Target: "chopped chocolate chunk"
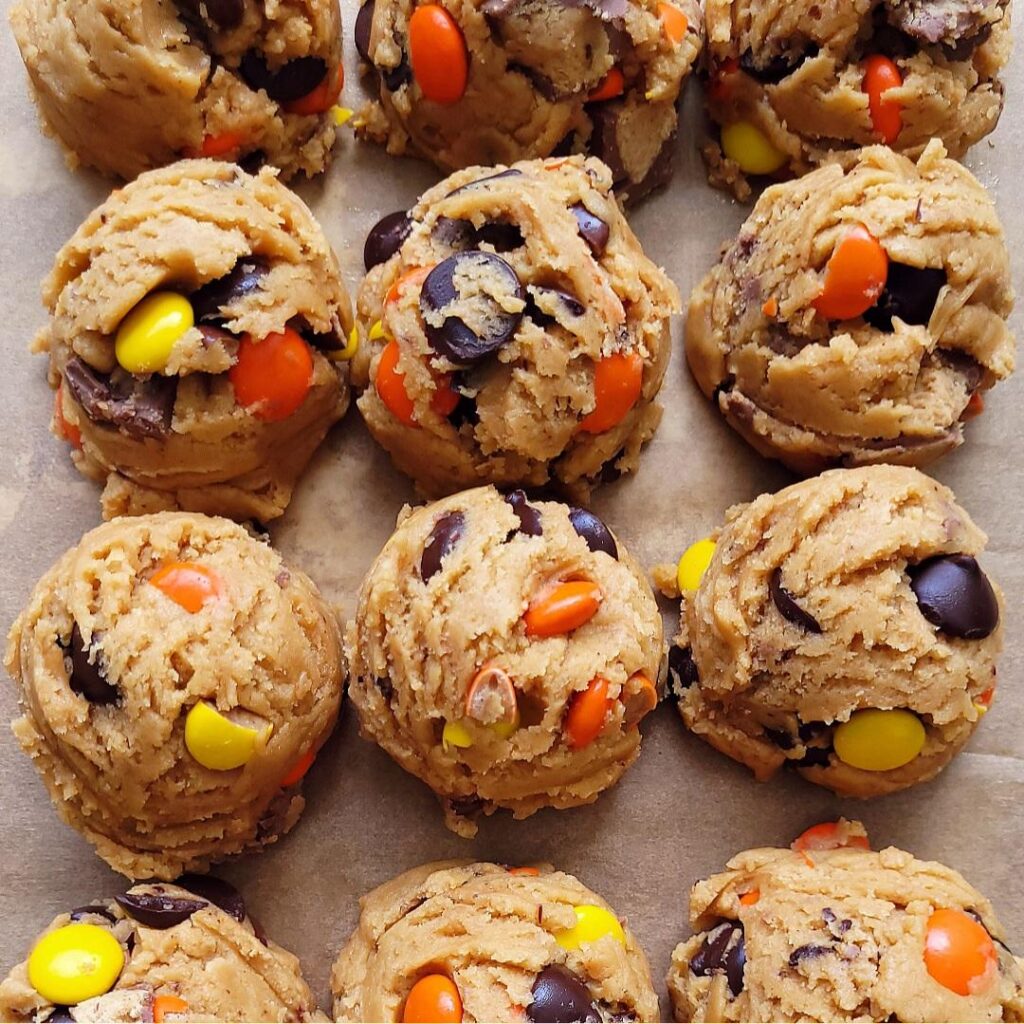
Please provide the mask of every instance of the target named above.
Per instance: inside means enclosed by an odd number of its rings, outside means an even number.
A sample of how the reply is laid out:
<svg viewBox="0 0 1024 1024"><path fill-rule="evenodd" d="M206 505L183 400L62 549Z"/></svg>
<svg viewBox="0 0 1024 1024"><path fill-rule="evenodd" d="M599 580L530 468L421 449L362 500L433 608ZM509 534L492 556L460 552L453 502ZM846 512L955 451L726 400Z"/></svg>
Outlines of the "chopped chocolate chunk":
<svg viewBox="0 0 1024 1024"><path fill-rule="evenodd" d="M176 379L155 375L143 379L118 370L109 375L102 374L77 356L73 356L65 366L64 376L71 394L91 420L116 426L135 439L154 438L162 440L170 431L177 386Z"/></svg>
<svg viewBox="0 0 1024 1024"><path fill-rule="evenodd" d="M270 69L265 56L258 51L250 50L243 55L240 64L241 76L253 91L264 90L271 99L278 103L288 103L307 95L321 83L327 74L327 64L321 57L305 56L292 59L275 70Z"/></svg>
<svg viewBox="0 0 1024 1024"><path fill-rule="evenodd" d="M884 332L894 331L893 319L897 318L909 325L926 326L930 320L940 293L947 282L946 270L939 268L918 268L890 260L885 289L875 304L864 313L864 319L871 325Z"/></svg>
<svg viewBox="0 0 1024 1024"><path fill-rule="evenodd" d="M689 968L694 975L703 977L721 973L726 974L730 991L735 998L743 989L746 958L743 925L739 922L725 921L708 933L699 949L690 961Z"/></svg>
<svg viewBox="0 0 1024 1024"><path fill-rule="evenodd" d="M226 319L222 309L251 294L260 290L262 279L268 269L267 261L258 255L240 258L229 273L205 284L192 294L189 298L197 322L220 324Z"/></svg>
<svg viewBox="0 0 1024 1024"><path fill-rule="evenodd" d="M783 586L781 581L782 571L778 566L773 572L770 582L770 593L776 607L782 616L788 621L811 633L818 634L822 633L822 628L815 618L801 607L792 596Z"/></svg>
<svg viewBox="0 0 1024 1024"><path fill-rule="evenodd" d="M506 494L505 500L512 508L519 520L519 527L515 532L530 536L543 536L542 517L540 511L528 503L527 496L523 490L519 489Z"/></svg>
<svg viewBox="0 0 1024 1024"><path fill-rule="evenodd" d="M834 951L831 947L812 944L807 944L793 950L789 957L789 967L795 967L802 961L806 959L817 958L826 955L832 954Z"/></svg>
<svg viewBox="0 0 1024 1024"><path fill-rule="evenodd" d="M100 651L91 646L87 648L77 622L73 624L70 642L70 651L71 671L69 677L69 685L72 691L83 697L90 703L100 705L116 704L120 696L119 690L107 680L105 660Z"/></svg>
<svg viewBox="0 0 1024 1024"><path fill-rule="evenodd" d="M608 224L581 204L576 204L570 208L576 219L579 233L596 257L600 258L607 246L610 236L610 229Z"/></svg>
<svg viewBox="0 0 1024 1024"><path fill-rule="evenodd" d="M207 905L206 901L167 896L158 891L151 893L137 893L129 892L115 897L116 901L129 916L144 926L159 929L166 929L187 920L191 915Z"/></svg>
<svg viewBox="0 0 1024 1024"><path fill-rule="evenodd" d="M803 49L766 57L755 57L751 50L746 50L739 58L740 69L763 84L772 85L779 83L794 72L804 61L817 55L819 48L816 44L809 44Z"/></svg>
<svg viewBox="0 0 1024 1024"><path fill-rule="evenodd" d="M187 873L178 878L174 884L196 894L219 908L240 923L246 919L246 907L242 895L232 884L215 876Z"/></svg>
<svg viewBox="0 0 1024 1024"><path fill-rule="evenodd" d="M699 683L699 675L692 657L692 650L690 646L682 647L674 645L669 649L668 658L669 684L667 690L674 697L681 699L685 691L695 684Z"/></svg>
<svg viewBox="0 0 1024 1024"><path fill-rule="evenodd" d="M428 582L441 568L444 559L454 548L463 535L465 524L465 517L463 511L455 510L445 514L436 522L424 548L420 564L420 575L423 582Z"/></svg>

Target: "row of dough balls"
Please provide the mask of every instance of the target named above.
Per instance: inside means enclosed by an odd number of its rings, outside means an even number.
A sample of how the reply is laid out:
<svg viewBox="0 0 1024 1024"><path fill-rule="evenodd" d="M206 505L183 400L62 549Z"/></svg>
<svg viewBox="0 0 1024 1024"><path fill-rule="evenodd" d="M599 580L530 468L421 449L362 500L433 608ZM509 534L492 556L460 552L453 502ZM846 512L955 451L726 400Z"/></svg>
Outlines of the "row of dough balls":
<svg viewBox="0 0 1024 1024"><path fill-rule="evenodd" d="M354 21L354 40L377 95L354 120L358 134L386 144L390 153L413 153L446 170L577 152L605 160L625 198L639 198L671 178L681 92L700 55L708 111L721 133L704 147L711 181L749 197L748 178L792 176L865 145L882 142L914 158L935 136L957 157L995 128L1003 106L1002 72L1011 46L1009 0L951 4L946 0L708 0L703 9L695 0L599 0L579 5L550 0L366 0ZM277 166L287 175L320 173L329 161L337 127L352 113L337 105L344 82L338 0L299 0L270 6L251 0L70 0L20 0L12 10L12 23L45 125L64 142L72 159L127 178L192 154Z"/></svg>
<svg viewBox="0 0 1024 1024"><path fill-rule="evenodd" d="M19 687L21 714L12 727L65 821L83 834L111 866L132 879L168 879L277 840L302 814L302 780L334 727L345 683L365 735L436 793L451 829L472 837L480 817L505 809L521 819L544 807L571 808L592 802L619 780L641 752L640 723L664 695L676 700L688 728L765 780L785 766L842 795L873 797L930 780L962 750L996 697L996 661L1002 645L1002 595L978 564L986 539L948 490L912 468L837 470L731 510L721 531L681 562L682 620L664 677L662 618L644 573L604 522L581 507L480 487L401 514L396 530L368 571L343 642L338 620L307 576L285 564L267 542L228 520L178 512L119 518L90 532L43 577L10 633L5 664Z"/></svg>
<svg viewBox="0 0 1024 1024"><path fill-rule="evenodd" d="M675 948L667 981L676 1021L1019 1021L1024 1018L1024 962L1010 952L991 903L954 870L893 848L872 852L861 825L842 821L812 827L787 849L754 849L732 858L724 872L696 883L690 894L690 924L695 934ZM543 865L524 867L453 861L428 864L405 873L363 897L357 928L339 954L332 970L333 1020L351 1022L652 1022L662 1019L647 960L631 930L607 903L572 876ZM327 1021L302 977L298 959L268 939L236 889L215 877L190 875L172 884L145 884L58 916L0 987L0 1019L7 1021Z"/></svg>
<svg viewBox="0 0 1024 1024"><path fill-rule="evenodd" d="M192 159L143 175L99 206L61 251L43 289L50 318L35 340L56 391L55 433L69 444L79 471L104 483L104 515L180 509L267 521L284 513L299 475L356 390L357 404L370 431L428 498L481 484L558 488L580 501L600 482L634 470L662 415L657 399L671 355L671 315L681 307L677 289L645 255L616 201L611 173L599 160L577 156L461 171L425 193L411 210L388 214L369 234L354 320L334 253L308 209L267 170L253 176L228 163ZM863 151L847 170L834 165L768 190L690 302L685 351L697 383L750 444L801 473L883 462L922 466L962 443L964 422L984 409L983 393L1014 370L1015 342L1006 321L1014 304L1006 244L993 204L981 185L933 141L915 163L880 146Z"/></svg>

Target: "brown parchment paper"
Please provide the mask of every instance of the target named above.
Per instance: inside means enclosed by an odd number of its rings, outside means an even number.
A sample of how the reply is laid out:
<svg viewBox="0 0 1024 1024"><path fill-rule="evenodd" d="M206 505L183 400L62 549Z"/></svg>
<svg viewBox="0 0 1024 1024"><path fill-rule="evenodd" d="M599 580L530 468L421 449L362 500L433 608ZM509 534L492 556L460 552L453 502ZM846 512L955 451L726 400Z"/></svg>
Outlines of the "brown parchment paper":
<svg viewBox="0 0 1024 1024"><path fill-rule="evenodd" d="M758 786L746 771L685 732L674 706L663 705L644 722L644 753L619 786L587 809L540 813L523 823L500 814L483 822L477 840L465 842L447 831L432 793L358 736L350 708L307 780L308 808L295 831L265 853L231 862L219 872L239 885L270 936L298 954L322 1007L329 1007L328 976L333 958L356 922L358 896L399 872L433 858L460 856L516 863L546 860L576 874L626 917L649 955L664 1014L670 1012L663 982L672 947L685 935L689 885L747 847L788 843L808 825L843 814L864 819L876 848L891 843L952 865L992 898L1017 950L1024 949L1024 620L1020 599L1024 585L1024 452L1024 369L988 397L986 414L968 427L968 444L933 468L991 537L984 565L1006 590L1008 619L997 701L967 750L933 783L869 803L842 801L794 776ZM58 146L40 132L3 3L0 43L0 623L5 634L40 574L99 519L98 488L74 472L66 449L47 432L53 399L44 379L45 361L25 349L43 319L38 290L55 252L113 185L91 173L68 171ZM662 398L667 413L638 474L596 492L594 506L645 566L676 559L686 545L709 532L729 505L791 482L785 471L753 454L702 398L685 368L681 320L675 324L673 356ZM359 582L413 491L369 438L354 408L323 445L272 538L288 558L307 571L346 615L352 612ZM4 973L25 955L34 936L58 912L125 886L75 833L59 822L35 773L5 726L17 710L13 683L3 677L0 688L0 965ZM703 126L694 82L685 103L675 182L632 213L631 221L650 254L688 295L747 213L745 208L707 186L695 144ZM360 284L364 234L383 213L406 207L439 176L425 164L391 158L343 130L334 165L323 179L297 186L336 247L351 292ZM1022 289L1024 105L1024 52L1018 52L1007 76L1007 104L1000 128L966 162L997 197ZM359 107L363 94L351 37L356 0L343 0L347 79L342 102ZM676 608L664 604L669 636L675 630Z"/></svg>

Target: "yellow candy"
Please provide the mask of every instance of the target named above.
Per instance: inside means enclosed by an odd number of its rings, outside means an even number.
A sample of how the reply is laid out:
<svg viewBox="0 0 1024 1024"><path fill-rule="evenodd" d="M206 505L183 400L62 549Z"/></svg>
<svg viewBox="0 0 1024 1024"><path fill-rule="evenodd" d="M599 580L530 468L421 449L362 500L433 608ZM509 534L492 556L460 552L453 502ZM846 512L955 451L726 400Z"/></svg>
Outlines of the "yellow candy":
<svg viewBox="0 0 1024 1024"><path fill-rule="evenodd" d="M28 974L30 983L43 998L50 1002L66 1006L73 1005L108 992L116 982L124 965L124 954L120 945L110 932L96 925L81 923L73 923L57 929L43 936L35 945L28 960Z"/></svg>
<svg viewBox="0 0 1024 1024"><path fill-rule="evenodd" d="M348 122L354 115L354 111L349 108L336 105L330 108L330 112L334 121L337 126L342 126Z"/></svg>
<svg viewBox="0 0 1024 1024"><path fill-rule="evenodd" d="M443 730L442 739L443 746L446 751L452 747L461 748L470 748L474 743L468 730L461 722L452 721L446 723Z"/></svg>
<svg viewBox="0 0 1024 1024"><path fill-rule="evenodd" d="M846 765L866 771L886 771L901 767L917 757L926 741L925 729L919 718L910 711L899 709L889 710L867 709L855 712L848 721L840 725L834 732L833 743L836 754Z"/></svg>
<svg viewBox="0 0 1024 1024"><path fill-rule="evenodd" d="M342 349L330 351L327 354L330 359L334 361L347 361L352 359L358 351L359 347L359 335L357 327L353 327L350 333L346 346Z"/></svg>
<svg viewBox="0 0 1024 1024"><path fill-rule="evenodd" d="M622 927L615 915L603 908L595 905L580 905L573 908L577 919L576 925L568 930L558 933L555 937L559 945L568 950L578 949L583 945L595 943L606 935L612 935L620 944L625 945L625 935Z"/></svg>
<svg viewBox="0 0 1024 1024"><path fill-rule="evenodd" d="M697 590L715 552L717 546L714 540L706 538L693 544L685 551L678 564L677 577L679 588L682 593L691 593Z"/></svg>
<svg viewBox="0 0 1024 1024"><path fill-rule="evenodd" d="M127 371L134 374L158 372L166 366L175 343L179 337L194 325L194 315L191 305L185 297L173 292L153 292L135 306L121 322L115 338L115 353L118 363Z"/></svg>
<svg viewBox="0 0 1024 1024"><path fill-rule="evenodd" d="M235 723L204 701L200 701L187 713L185 729L185 744L191 755L203 766L212 770L231 770L246 764L253 756L262 731ZM268 726L261 734L268 738L273 726Z"/></svg>
<svg viewBox="0 0 1024 1024"><path fill-rule="evenodd" d="M369 340L373 341L382 339L386 336L382 321L378 320L371 327L369 333Z"/></svg>
<svg viewBox="0 0 1024 1024"><path fill-rule="evenodd" d="M788 159L786 154L775 147L759 128L748 122L742 121L722 127L721 136L722 148L726 156L737 163L744 173L756 175L765 175L773 173L783 166Z"/></svg>

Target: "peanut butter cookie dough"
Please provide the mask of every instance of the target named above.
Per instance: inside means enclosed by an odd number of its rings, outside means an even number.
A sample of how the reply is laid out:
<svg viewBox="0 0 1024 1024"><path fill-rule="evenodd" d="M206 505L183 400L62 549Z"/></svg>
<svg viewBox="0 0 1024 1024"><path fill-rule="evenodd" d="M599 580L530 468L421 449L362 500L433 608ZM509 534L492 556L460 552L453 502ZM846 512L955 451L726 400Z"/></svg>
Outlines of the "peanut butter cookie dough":
<svg viewBox="0 0 1024 1024"><path fill-rule="evenodd" d="M880 141L914 158L935 138L941 140L951 155L958 158L995 128L1002 110L1004 89L999 77L1012 49L1009 0L706 0L705 13L707 31L708 113L721 128L721 139L704 147L712 183L731 189L741 200L750 197L749 177L800 175L830 158Z"/></svg>
<svg viewBox="0 0 1024 1024"><path fill-rule="evenodd" d="M665 275L646 257L615 201L609 169L595 159L572 158L520 163L511 168L462 170L426 193L411 211L391 214L372 229L364 249L368 273L357 298L361 346L353 365L353 381L363 391L357 403L371 433L429 498L481 483L539 486L553 481L581 501L602 476L635 470L642 444L653 435L663 410L655 403L670 355L670 314L679 309L678 292Z"/></svg>
<svg viewBox="0 0 1024 1024"><path fill-rule="evenodd" d="M915 470L896 466L833 471L730 510L702 578L687 581L688 551L678 573L684 592L680 632L668 663L684 721L694 733L767 780L788 763L807 779L844 795L870 798L932 779L962 749L993 701L997 658L1002 646L1001 593L977 564L987 540L947 489Z"/></svg>
<svg viewBox="0 0 1024 1024"><path fill-rule="evenodd" d="M58 916L36 942L27 960L15 967L0 985L0 1021L118 1022L215 1020L220 1021L326 1021L302 976L298 958L269 940L248 913L240 892L216 877L187 875L174 884L143 884L112 899L101 899Z"/></svg>
<svg viewBox="0 0 1024 1024"><path fill-rule="evenodd" d="M677 1021L1024 1021L1024 963L1010 952L992 904L955 871L938 863L920 861L895 847L871 852L862 825L842 821L813 826L788 849L753 849L735 856L725 872L696 883L690 895L690 925L698 933L675 949L668 981Z"/></svg>
<svg viewBox="0 0 1024 1024"><path fill-rule="evenodd" d="M300 171L311 177L326 169L337 130L330 112L343 83L338 0L287 0L277 4L252 0L19 0L9 15L46 130L62 140L72 166L80 163L126 180L187 155L243 160L250 168L269 162L288 177Z"/></svg>
<svg viewBox="0 0 1024 1024"><path fill-rule="evenodd" d="M359 134L386 143L391 153L413 152L447 170L579 152L596 156L608 163L622 199L633 201L671 179L680 93L703 44L703 18L697 0L590 0L578 4L555 0L449 0L416 4L413 0L369 0L361 7L355 26L356 46L378 79L380 99L362 111L356 122Z"/></svg>
<svg viewBox="0 0 1024 1024"><path fill-rule="evenodd" d="M71 445L76 466L86 476L106 483L102 501L104 517L179 508L264 522L283 514L297 479L330 427L348 409L351 309L334 253L308 208L266 169L254 177L229 164L197 159L147 173L117 192L91 214L59 254L42 292L51 317L33 345L50 356L49 379L57 394L53 432Z"/></svg>
<svg viewBox="0 0 1024 1024"><path fill-rule="evenodd" d="M494 864L451 861L424 865L401 875L362 898L359 926L337 958L332 975L335 1020L349 1022L433 1020L558 1022L655 1021L660 1017L647 962L633 935L603 900L570 875L544 867L508 868Z"/></svg>
<svg viewBox="0 0 1024 1024"><path fill-rule="evenodd" d="M566 808L591 802L620 777L640 753L639 720L655 706L662 637L661 618L649 587L635 563L600 519L584 509L530 499L520 490L505 496L490 487L465 492L420 509L403 511L396 531L368 572L346 640L351 680L350 695L360 717L363 734L383 747L400 765L426 782L443 802L449 827L467 837L476 833L475 817L505 807L521 819L544 807Z"/></svg>
<svg viewBox="0 0 1024 1024"><path fill-rule="evenodd" d="M963 443L963 422L983 409L983 392L1012 373L1015 363L1015 340L1007 323L1014 297L1006 241L992 201L979 182L933 142L915 163L880 146L864 150L846 172L834 165L766 191L717 266L695 290L690 300L686 345L688 363L702 391L715 402L731 426L758 451L807 476L829 467L889 462L922 466Z"/></svg>
<svg viewBox="0 0 1024 1024"><path fill-rule="evenodd" d="M62 819L83 834L110 866L130 878L168 878L276 840L294 825L302 812L301 779L335 723L342 693L341 636L336 620L307 576L285 565L273 549L230 521L183 512L114 520L90 532L43 577L7 639L6 666L18 686L22 713L11 726L22 749L32 758Z"/></svg>

